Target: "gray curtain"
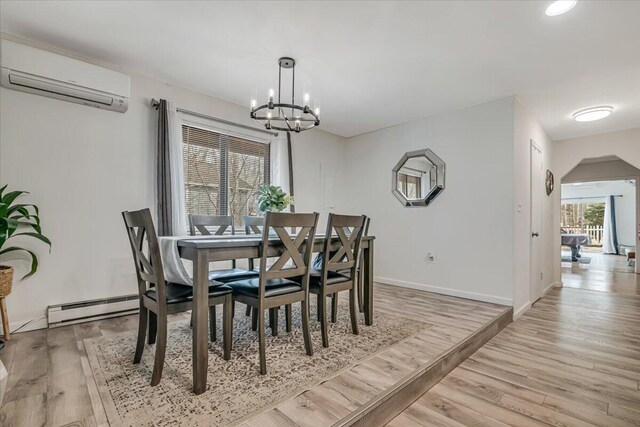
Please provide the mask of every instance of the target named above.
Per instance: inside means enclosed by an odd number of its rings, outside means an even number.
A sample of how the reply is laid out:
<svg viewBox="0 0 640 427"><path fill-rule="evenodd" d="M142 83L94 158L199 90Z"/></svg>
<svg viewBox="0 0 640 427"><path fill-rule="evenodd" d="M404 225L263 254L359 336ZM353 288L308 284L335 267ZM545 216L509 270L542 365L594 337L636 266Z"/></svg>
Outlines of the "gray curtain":
<svg viewBox="0 0 640 427"><path fill-rule="evenodd" d="M172 225L172 202L171 179L169 133L168 112L167 100L160 99L158 109L158 129L157 136L158 140L157 149L157 223L157 233L161 236L169 236L173 234Z"/></svg>

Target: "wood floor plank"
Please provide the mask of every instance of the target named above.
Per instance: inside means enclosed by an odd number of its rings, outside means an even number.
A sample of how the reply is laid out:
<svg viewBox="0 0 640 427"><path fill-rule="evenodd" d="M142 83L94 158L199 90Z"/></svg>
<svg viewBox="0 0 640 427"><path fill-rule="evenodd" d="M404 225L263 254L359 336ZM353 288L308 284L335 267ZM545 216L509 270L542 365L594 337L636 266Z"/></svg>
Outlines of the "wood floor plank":
<svg viewBox="0 0 640 427"><path fill-rule="evenodd" d="M487 416L509 425L521 425L541 423L545 425L570 426L594 425L611 427L640 425L640 395L638 371L640 364L640 275L629 279L639 292L622 295L569 288L553 289L517 321L510 325L476 352L412 405L429 405L441 415L466 425L472 425ZM611 289L616 288L607 284L603 277L601 286ZM450 401L457 406L452 409Z"/></svg>

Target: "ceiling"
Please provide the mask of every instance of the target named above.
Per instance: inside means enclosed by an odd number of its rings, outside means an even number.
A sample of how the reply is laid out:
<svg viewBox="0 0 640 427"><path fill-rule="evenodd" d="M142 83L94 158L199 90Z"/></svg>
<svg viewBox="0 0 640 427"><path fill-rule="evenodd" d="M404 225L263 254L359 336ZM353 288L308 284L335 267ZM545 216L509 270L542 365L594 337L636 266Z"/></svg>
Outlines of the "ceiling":
<svg viewBox="0 0 640 427"><path fill-rule="evenodd" d="M239 104L248 105L254 89L264 101L267 89L277 84L277 58L288 54L297 60L296 86L311 93L321 110L321 129L346 137L516 94L555 140L631 128L640 126L640 1L588 1L581 0L572 11L552 18L544 14L548 1L482 2L210 2L4 1L0 2L0 30L120 67L125 70L203 92ZM570 115L578 109L601 104L614 105L615 111L609 118L593 123L575 123Z"/></svg>

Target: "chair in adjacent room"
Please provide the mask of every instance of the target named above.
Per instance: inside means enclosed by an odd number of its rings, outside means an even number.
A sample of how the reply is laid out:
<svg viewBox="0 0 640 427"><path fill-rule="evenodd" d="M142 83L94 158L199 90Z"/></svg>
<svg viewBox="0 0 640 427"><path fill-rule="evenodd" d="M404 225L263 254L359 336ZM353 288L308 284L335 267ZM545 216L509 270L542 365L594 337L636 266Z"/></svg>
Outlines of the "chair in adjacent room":
<svg viewBox="0 0 640 427"><path fill-rule="evenodd" d="M166 282L164 278L163 266L154 225L149 209L122 213L132 251L138 284L140 303L138 336L133 364L139 363L142 357L148 325L148 344L156 344L155 359L151 382L154 387L160 382L165 358L167 339L167 315L192 310L193 300L193 288L189 286ZM212 341L215 334L215 328L213 307L223 303L223 351L225 360L229 360L232 341L232 311L233 301L231 288L218 282L210 281L209 292L209 315Z"/></svg>
<svg viewBox="0 0 640 427"><path fill-rule="evenodd" d="M267 374L264 311L299 302L301 306L302 325L305 348L308 355L313 355L309 326L309 275L311 258L318 217L318 213L278 213L268 212L265 219L260 250L259 278L246 279L227 283L233 290L233 298L256 309L259 346L260 374ZM295 227L301 231L292 237L286 230L291 227ZM282 253L271 265L267 265L268 257L274 257L276 253ZM269 231L274 231L280 239L273 239Z"/></svg>
<svg viewBox="0 0 640 427"><path fill-rule="evenodd" d="M327 225L326 238L323 250L323 257L321 269L310 276L310 292L318 295L318 311L321 324L322 340L324 348L329 346L326 307L327 297L332 297L332 322L335 323L337 319L337 296L339 292L349 291L349 301L351 324L353 333L358 335L356 299L357 289L357 272L360 248L366 221L366 216L353 216L330 214ZM338 238L338 244L333 243L331 237L335 231Z"/></svg>

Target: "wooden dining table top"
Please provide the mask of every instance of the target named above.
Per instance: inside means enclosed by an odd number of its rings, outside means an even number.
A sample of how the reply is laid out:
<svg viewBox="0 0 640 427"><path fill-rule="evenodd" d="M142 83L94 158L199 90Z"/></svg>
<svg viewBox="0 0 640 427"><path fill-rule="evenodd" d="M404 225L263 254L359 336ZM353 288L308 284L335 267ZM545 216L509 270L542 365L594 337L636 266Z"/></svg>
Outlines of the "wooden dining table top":
<svg viewBox="0 0 640 427"><path fill-rule="evenodd" d="M176 238L178 247L202 249L211 249L229 247L246 247L259 246L263 240L263 235L246 235L241 234L237 235L217 235L203 236L188 236ZM314 245L323 244L325 240L325 234L316 234L314 237ZM363 236L362 241L362 246L366 248L367 242L374 240L376 236ZM275 243L281 240L276 234L268 240ZM331 235L332 239L339 239L337 235ZM290 235L294 237L295 233Z"/></svg>

